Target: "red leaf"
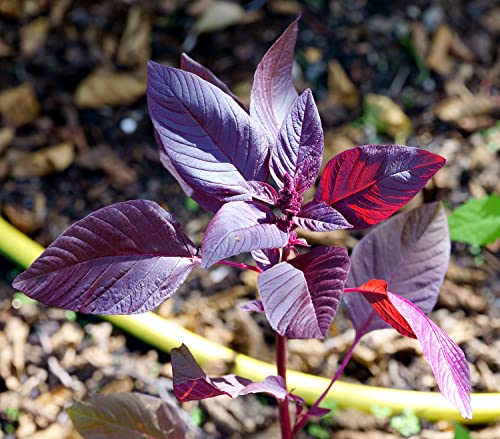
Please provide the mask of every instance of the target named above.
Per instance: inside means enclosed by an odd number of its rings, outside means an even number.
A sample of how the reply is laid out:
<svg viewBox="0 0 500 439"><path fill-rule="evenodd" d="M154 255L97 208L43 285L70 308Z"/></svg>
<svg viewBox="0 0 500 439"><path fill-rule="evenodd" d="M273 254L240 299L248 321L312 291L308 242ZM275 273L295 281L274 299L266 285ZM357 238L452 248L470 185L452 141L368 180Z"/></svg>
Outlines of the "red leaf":
<svg viewBox="0 0 500 439"><path fill-rule="evenodd" d="M422 189L427 182L445 163L445 159L432 153L418 148L393 145L364 145L344 151L333 158L327 165L322 175L319 186L314 198L318 201L324 201L340 212L348 222L358 229L372 226L389 217L405 204Z"/></svg>
<svg viewBox="0 0 500 439"><path fill-rule="evenodd" d="M414 332L405 319L394 306L388 297L387 282L383 280L372 279L359 287L359 290L363 290L363 295L371 304L382 319L403 335L412 338L417 338Z"/></svg>

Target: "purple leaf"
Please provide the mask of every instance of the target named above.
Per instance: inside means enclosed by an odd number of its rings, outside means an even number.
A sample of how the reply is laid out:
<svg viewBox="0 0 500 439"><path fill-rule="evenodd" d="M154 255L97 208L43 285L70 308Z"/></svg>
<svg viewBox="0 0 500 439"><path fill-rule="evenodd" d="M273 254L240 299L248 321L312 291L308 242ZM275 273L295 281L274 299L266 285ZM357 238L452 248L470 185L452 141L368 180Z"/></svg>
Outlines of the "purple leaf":
<svg viewBox="0 0 500 439"><path fill-rule="evenodd" d="M276 191L273 187L266 183L257 181L248 181L245 186L247 189L248 193L252 198L263 202L271 205L275 204L278 198L278 195Z"/></svg>
<svg viewBox="0 0 500 439"><path fill-rule="evenodd" d="M210 70L191 58L185 53L181 54L180 68L185 71L192 73L207 81L214 85L233 98L243 110L244 109L247 113L248 111L246 107L237 96L233 94L227 85L222 81Z"/></svg>
<svg viewBox="0 0 500 439"><path fill-rule="evenodd" d="M288 397L284 380L278 376L270 376L265 378L263 382L258 383L232 374L217 378L209 378L199 366L189 350L183 343L179 348L172 349L171 354L171 358L173 373L174 394L180 403L193 400L200 400L222 395L226 395L232 398L251 393L267 393L281 401Z"/></svg>
<svg viewBox="0 0 500 439"><path fill-rule="evenodd" d="M275 248L271 249L263 249L255 250L251 252L252 256L256 263L258 267L262 269L262 270L266 270L275 265L279 262L281 254L279 248Z"/></svg>
<svg viewBox="0 0 500 439"><path fill-rule="evenodd" d="M183 420L180 415L180 409L173 404L152 396L131 392L126 393L115 393L92 396L89 402L75 402L67 411L77 431L85 438L133 439L138 438L163 439L167 437L173 439L185 439L186 433Z"/></svg>
<svg viewBox="0 0 500 439"><path fill-rule="evenodd" d="M232 397L237 396L239 391L252 382L250 380L233 375L227 375L220 378L214 379L209 378L196 362L188 348L183 344L178 348L171 349L171 359L173 374L173 378L174 394L180 403L193 400L200 400L221 395L226 395Z"/></svg>
<svg viewBox="0 0 500 439"><path fill-rule="evenodd" d="M135 200L115 204L92 213L70 227L49 246L30 268L15 279L13 286L33 298L47 305L93 314L129 314L145 312L154 308L173 295L194 267L199 264L194 245L182 231L176 219L153 201Z"/></svg>
<svg viewBox="0 0 500 439"><path fill-rule="evenodd" d="M262 313L264 312L264 308L261 300L252 300L248 302L239 307L240 310L247 312L255 312Z"/></svg>
<svg viewBox="0 0 500 439"><path fill-rule="evenodd" d="M411 301L426 313L430 312L435 305L440 288L448 267L450 247L446 215L443 208L437 203L430 203L408 212L401 213L391 218L366 235L353 250L351 257L351 269L346 286L357 287L373 279L387 279L389 290ZM372 313L372 308L365 298L357 294L345 294L343 297L347 304L349 315L357 331ZM388 328L387 324L375 314L366 328L366 332L376 329Z"/></svg>
<svg viewBox="0 0 500 439"><path fill-rule="evenodd" d="M244 184L248 181L266 181L268 174L268 144L257 123L235 103L233 99L216 87L195 75L184 71L150 62L148 72L148 106L161 151L167 156L171 167L175 168L174 176L180 176L181 184L190 186L199 198L207 197L211 204L214 199L223 202L232 197L246 195L248 190Z"/></svg>
<svg viewBox="0 0 500 439"><path fill-rule="evenodd" d="M242 253L258 249L279 248L285 246L288 242L288 233L279 228L276 217L269 207L257 202L245 202L235 201L222 206L210 223L205 233L202 244L202 267L207 268L222 259Z"/></svg>
<svg viewBox="0 0 500 439"><path fill-rule="evenodd" d="M441 392L460 412L464 418L472 419L472 412L470 401L470 393L471 389L469 368L463 352L448 336L417 307L409 301L388 291L390 301L406 320L413 330L423 349L424 356L431 368L436 378L437 383Z"/></svg>
<svg viewBox="0 0 500 439"><path fill-rule="evenodd" d="M239 391L239 395L246 395L250 393L266 393L270 395L275 397L278 401L284 401L288 395L285 382L283 378L279 376L268 376L261 382L254 382L247 385L241 390Z"/></svg>
<svg viewBox="0 0 500 439"><path fill-rule="evenodd" d="M323 135L319 114L311 91L307 89L295 102L285 119L280 129L276 145L272 150L271 165L271 174L280 187L283 187L283 182L286 173L292 177L296 192L301 193L313 186L317 178L321 163L324 148Z"/></svg>
<svg viewBox="0 0 500 439"><path fill-rule="evenodd" d="M274 143L278 135L279 130L284 120L298 96L293 83L292 73L295 45L297 37L299 15L288 27L262 58L256 70L251 92L250 115L260 121L270 140Z"/></svg>
<svg viewBox="0 0 500 439"><path fill-rule="evenodd" d="M357 229L370 227L389 217L421 190L427 182L445 163L445 159L422 149L393 145L366 145L347 150L334 157L327 165L324 170L314 200L323 201L335 208Z"/></svg>
<svg viewBox="0 0 500 439"><path fill-rule="evenodd" d="M349 268L349 260L346 249L338 247L317 247L309 252L290 261L281 263L260 274L258 278L258 286L265 312L272 328L281 335L291 338L324 338L338 307L342 296L342 292Z"/></svg>
<svg viewBox="0 0 500 439"><path fill-rule="evenodd" d="M343 229L347 229L352 227L340 213L324 202L313 200L303 206L295 218L293 218L294 223L306 230L321 232Z"/></svg>

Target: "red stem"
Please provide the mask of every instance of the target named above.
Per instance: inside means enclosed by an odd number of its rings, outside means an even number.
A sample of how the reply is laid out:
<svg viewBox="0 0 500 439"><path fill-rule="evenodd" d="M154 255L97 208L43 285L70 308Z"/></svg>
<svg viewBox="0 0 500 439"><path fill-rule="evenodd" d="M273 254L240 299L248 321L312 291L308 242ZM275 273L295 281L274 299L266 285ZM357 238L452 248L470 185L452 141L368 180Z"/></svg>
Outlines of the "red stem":
<svg viewBox="0 0 500 439"><path fill-rule="evenodd" d="M287 357L286 350L286 338L276 333L276 353L277 373L284 379L286 388ZM293 439L290 417L288 398L286 398L282 401L278 401L279 409L279 417L282 439Z"/></svg>
<svg viewBox="0 0 500 439"><path fill-rule="evenodd" d="M328 393L333 385L340 376L346 367L352 356L354 350L356 346L362 337L365 333L365 329L370 321L373 314L373 311L367 319L359 329L356 333L355 337L339 368L337 370L334 376L326 389L316 401L310 409L311 410L317 408ZM295 425L293 429L293 434L296 434L305 424L310 416L306 413L300 416ZM353 288L348 290L357 290ZM351 292L356 292L354 291L348 291Z"/></svg>
<svg viewBox="0 0 500 439"><path fill-rule="evenodd" d="M225 265L243 269L246 269L254 271L258 273L262 273L262 271L259 267L250 265L243 263L225 260L221 260L216 263L216 264L221 265Z"/></svg>

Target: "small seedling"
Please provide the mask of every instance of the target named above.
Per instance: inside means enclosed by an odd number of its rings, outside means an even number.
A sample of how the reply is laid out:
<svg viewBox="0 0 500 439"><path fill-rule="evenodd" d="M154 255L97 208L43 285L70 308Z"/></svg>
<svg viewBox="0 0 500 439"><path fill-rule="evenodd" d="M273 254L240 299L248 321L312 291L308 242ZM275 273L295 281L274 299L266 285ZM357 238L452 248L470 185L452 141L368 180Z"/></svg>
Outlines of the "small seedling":
<svg viewBox="0 0 500 439"><path fill-rule="evenodd" d="M442 157L418 148L395 145L365 145L349 149L334 157L325 167L312 201L303 204L303 193L315 185L323 155L323 130L311 90L298 94L292 82L292 67L297 31L298 17L266 53L255 73L249 109L210 71L184 54L179 69L150 62L148 74L148 104L162 163L186 192L200 207L214 213L199 249L182 230L174 216L152 201L134 200L102 208L71 226L14 282L14 287L45 304L90 314L134 314L151 310L173 295L194 268L227 265L257 272L259 297L242 307L247 311L264 313L276 336L277 374L257 383L236 375L208 378L185 345L172 350L174 395L182 402L224 395L233 398L250 393L267 392L278 400L282 438L293 438L311 416L322 416L329 411L319 406L346 366L360 337L373 330L392 327L405 336L418 339L442 393L466 418L471 418L469 370L462 350L426 315L434 306L448 265L450 245L446 216L440 204L428 204L411 211L392 216L413 197L446 162ZM286 338L325 338L342 299L346 302L357 336L326 390L309 409L299 395L291 394L286 385ZM296 234L299 228L318 233L341 229L366 229L383 222L360 241L349 258L346 248L331 246L312 247ZM256 264L246 264L228 259L242 253L251 253ZM92 408L79 406L79 410L97 411L99 405L110 408L105 399ZM111 405L127 408L127 398L119 397ZM296 404L295 419L291 419L289 404Z"/></svg>

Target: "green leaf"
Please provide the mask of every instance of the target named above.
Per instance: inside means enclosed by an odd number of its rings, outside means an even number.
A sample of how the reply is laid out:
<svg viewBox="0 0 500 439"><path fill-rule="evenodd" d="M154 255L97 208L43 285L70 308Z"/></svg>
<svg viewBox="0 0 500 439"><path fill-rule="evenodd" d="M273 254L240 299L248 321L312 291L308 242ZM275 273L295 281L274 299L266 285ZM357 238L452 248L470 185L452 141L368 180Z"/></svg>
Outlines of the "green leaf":
<svg viewBox="0 0 500 439"><path fill-rule="evenodd" d="M454 439L471 439L471 437L469 431L464 427L457 422L454 422Z"/></svg>
<svg viewBox="0 0 500 439"><path fill-rule="evenodd" d="M500 238L500 196L495 195L491 195L480 199L470 199L466 203L459 207L449 216L448 220L450 231L450 238L455 241L463 242L475 245L483 245L493 243Z"/></svg>
<svg viewBox="0 0 500 439"><path fill-rule="evenodd" d="M407 437L418 434L421 430L419 418L415 415L411 409L405 409L400 415L392 417L390 421L390 426L399 432L403 436Z"/></svg>
<svg viewBox="0 0 500 439"><path fill-rule="evenodd" d="M163 439L167 437L173 439L180 439L185 437L184 423L179 414L178 409L175 405L167 403L158 398L137 393L116 393L104 395L94 395L89 402L77 402L68 409L68 413L78 432L86 439Z"/></svg>

